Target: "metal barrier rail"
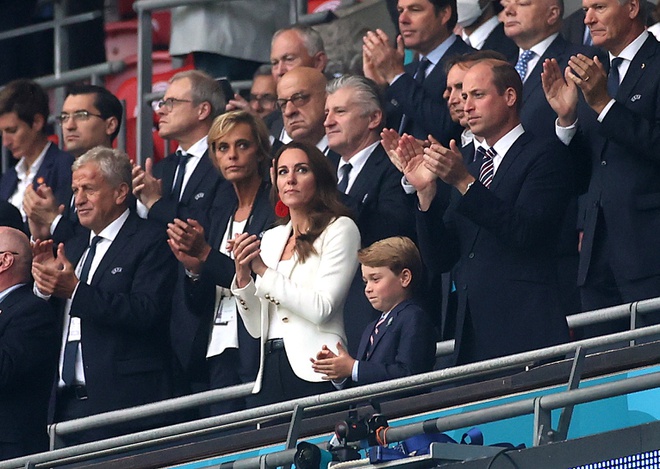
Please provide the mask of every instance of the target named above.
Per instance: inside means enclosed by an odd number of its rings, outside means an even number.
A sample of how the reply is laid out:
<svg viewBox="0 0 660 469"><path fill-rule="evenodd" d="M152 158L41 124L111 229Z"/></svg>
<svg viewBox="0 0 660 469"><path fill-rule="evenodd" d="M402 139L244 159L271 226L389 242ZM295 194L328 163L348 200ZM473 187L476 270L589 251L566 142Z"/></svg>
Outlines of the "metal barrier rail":
<svg viewBox="0 0 660 469"><path fill-rule="evenodd" d="M0 469L21 467L28 463L56 466L104 456L109 456L133 450L138 450L188 437L205 435L219 430L233 428L271 418L292 415L294 408L320 410L361 402L374 398L383 397L449 383L472 377L481 376L550 358L574 353L578 347L591 348L654 336L660 334L660 324L629 331L579 341L428 373L280 403L262 407L141 432L5 461L0 461ZM140 413L145 406L141 406L59 423L56 428L60 435L98 426L102 421L125 422L140 418ZM239 391L245 392L245 388L233 388L204 392L204 403L211 404L231 395L237 397ZM160 405L162 409L170 405L172 400L147 405L150 413ZM195 396L180 398L194 400Z"/></svg>
<svg viewBox="0 0 660 469"><path fill-rule="evenodd" d="M558 393L499 405L492 408L482 409L397 427L389 427L386 434L387 443L402 441L413 436L428 433L443 432L531 414L537 415L540 409L545 412L571 405L576 405L660 387L660 371L647 375L630 378L621 381L596 385L588 388L565 391ZM213 469L263 469L294 464L295 450L285 450L256 457L247 458L217 465ZM342 463L342 468L356 468L364 465L364 460L357 460L354 465ZM538 446L540 437L539 426L534 426L534 446ZM405 464L406 458L398 462Z"/></svg>

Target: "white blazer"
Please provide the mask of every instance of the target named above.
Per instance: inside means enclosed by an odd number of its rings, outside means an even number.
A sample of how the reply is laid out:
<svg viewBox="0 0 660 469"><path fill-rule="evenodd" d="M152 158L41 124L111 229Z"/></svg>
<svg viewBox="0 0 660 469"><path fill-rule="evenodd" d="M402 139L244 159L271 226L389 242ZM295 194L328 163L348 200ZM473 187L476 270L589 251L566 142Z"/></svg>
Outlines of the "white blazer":
<svg viewBox="0 0 660 469"><path fill-rule="evenodd" d="M358 265L357 252L360 247L360 236L356 224L348 217L340 217L329 224L313 244L318 254L311 254L303 264L294 252L294 264L288 276L275 270L292 231L292 224L278 226L264 232L261 244L262 259L268 268L264 274L242 288L237 288L235 277L231 289L236 298L238 310L249 333L256 338L261 338L261 348L260 367L253 393L259 393L261 386L265 353L264 345L268 337L270 312L280 322L286 354L294 373L301 379L312 382L321 382L323 376L313 371L310 361L324 344L334 348L337 342L346 343L343 316L343 311L347 294Z"/></svg>

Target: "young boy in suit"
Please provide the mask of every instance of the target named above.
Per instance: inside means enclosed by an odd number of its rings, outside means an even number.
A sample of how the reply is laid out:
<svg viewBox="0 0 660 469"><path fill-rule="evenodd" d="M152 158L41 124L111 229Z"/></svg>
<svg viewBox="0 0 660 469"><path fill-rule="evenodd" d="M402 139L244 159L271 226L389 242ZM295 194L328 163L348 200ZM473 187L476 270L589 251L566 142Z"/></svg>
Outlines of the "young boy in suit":
<svg viewBox="0 0 660 469"><path fill-rule="evenodd" d="M422 264L419 252L414 243L407 237L391 237L376 242L358 252L365 289L365 294L374 308L382 312L379 319L369 324L363 332L356 358L351 357L342 344L337 343L338 355L325 346L311 359L314 370L333 382L337 388L343 388L352 384L362 385L430 371L434 366L436 337L434 326L426 313L412 300L416 284L420 282L422 274Z"/></svg>

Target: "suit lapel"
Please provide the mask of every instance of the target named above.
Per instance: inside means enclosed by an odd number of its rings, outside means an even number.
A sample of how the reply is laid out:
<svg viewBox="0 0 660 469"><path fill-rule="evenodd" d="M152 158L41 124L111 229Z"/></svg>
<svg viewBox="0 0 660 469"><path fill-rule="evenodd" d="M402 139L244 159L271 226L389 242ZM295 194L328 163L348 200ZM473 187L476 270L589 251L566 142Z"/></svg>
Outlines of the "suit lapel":
<svg viewBox="0 0 660 469"><path fill-rule="evenodd" d="M36 190L41 182L49 183L48 177L56 161L55 162L56 155L53 154L55 146L51 144L48 149L44 156L42 163L34 177L32 185L35 190Z"/></svg>
<svg viewBox="0 0 660 469"><path fill-rule="evenodd" d="M388 332L392 323L396 322L398 316L401 311L406 307L410 300L407 300L402 302L398 305L390 312L385 321L379 328L378 334L374 338L374 342L369 352L371 357L378 346L378 345Z"/></svg>
<svg viewBox="0 0 660 469"><path fill-rule="evenodd" d="M500 183L515 160L519 155L527 142L529 141L530 135L527 131L517 139L504 156L493 178L490 188L491 191L496 191Z"/></svg>
<svg viewBox="0 0 660 469"><path fill-rule="evenodd" d="M256 232L257 227L265 227L262 229L268 229L269 220L272 220L273 214L273 209L269 198L270 184L266 183L263 183L255 199L253 209L249 219L246 231L251 234L255 234L259 236L261 233Z"/></svg>
<svg viewBox="0 0 660 469"><path fill-rule="evenodd" d="M292 230L292 224L290 220L285 227L279 227L272 233L270 242L272 243L272 249L262 251L262 257L265 264L273 269L277 265L282 256L282 254L286 245Z"/></svg>
<svg viewBox="0 0 660 469"><path fill-rule="evenodd" d="M205 194L202 192L197 192L197 189L208 173L216 171L211 162L208 155L208 149L202 156L195 169L192 173L187 183L180 202L187 202L194 197L198 198L211 196L211 194Z"/></svg>
<svg viewBox="0 0 660 469"><path fill-rule="evenodd" d="M616 97L618 101L625 103L630 97L636 85L645 73L647 63L649 63L657 52L658 42L651 33L633 59L619 88ZM657 77L650 77L647 79L657 79Z"/></svg>
<svg viewBox="0 0 660 469"><path fill-rule="evenodd" d="M8 200L11 195L13 194L16 189L18 180L17 174L15 168L11 168L11 169L7 171L3 177L2 193L0 193L0 197L4 200Z"/></svg>
<svg viewBox="0 0 660 469"><path fill-rule="evenodd" d="M523 105L536 91L536 89L542 86L541 75L543 63L545 59L554 58L561 63L566 44L566 42L560 34L548 47L542 57L540 57L534 68L532 70L528 70L527 78L523 86Z"/></svg>
<svg viewBox="0 0 660 469"><path fill-rule="evenodd" d="M385 151L379 143L368 157L365 163L350 189L348 195L353 197L361 203L365 201L373 181L378 173L378 169L381 165L385 156Z"/></svg>
<svg viewBox="0 0 660 469"><path fill-rule="evenodd" d="M162 180L162 184L163 196L168 196L172 191L174 182L174 178L177 166L177 159L176 155L172 155L174 157L163 160L162 164L163 166Z"/></svg>
<svg viewBox="0 0 660 469"><path fill-rule="evenodd" d="M131 213L113 241L96 269L92 278L91 285L98 285L105 271L107 271L114 261L116 257L120 256L125 250L137 228L137 221L135 217L138 216Z"/></svg>

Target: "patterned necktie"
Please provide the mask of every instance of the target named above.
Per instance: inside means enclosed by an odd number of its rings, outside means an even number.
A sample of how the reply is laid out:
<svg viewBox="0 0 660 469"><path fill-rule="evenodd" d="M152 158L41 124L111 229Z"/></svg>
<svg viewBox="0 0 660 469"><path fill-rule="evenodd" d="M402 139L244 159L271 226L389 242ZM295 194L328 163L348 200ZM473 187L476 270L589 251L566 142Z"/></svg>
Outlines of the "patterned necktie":
<svg viewBox="0 0 660 469"><path fill-rule="evenodd" d="M609 97L615 98L617 94L620 83L619 67L623 61L623 59L619 57L612 58L610 70L608 76L607 86Z"/></svg>
<svg viewBox="0 0 660 469"><path fill-rule="evenodd" d="M535 53L530 50L524 50L521 54L515 66L515 69L518 73L523 81L524 81L527 74L527 70L529 61L534 57Z"/></svg>
<svg viewBox="0 0 660 469"><path fill-rule="evenodd" d="M343 166L342 166L341 170L342 176L340 181L339 182L337 187L340 192L345 193L347 189L349 180L349 176L350 172L352 169L352 164L348 163Z"/></svg>
<svg viewBox="0 0 660 469"><path fill-rule="evenodd" d="M80 341L78 340L67 340L65 347L62 370L62 379L66 385L72 385L74 381L76 357ZM79 280L84 283L88 283L89 274L96 251L96 246L103 238L99 236L95 236L90 243L81 271Z"/></svg>
<svg viewBox="0 0 660 469"><path fill-rule="evenodd" d="M367 353L367 359L370 356L372 351L376 336L380 333L379 329L383 324L388 316L382 315L381 317L376 324L372 333L369 339L369 347Z"/></svg>
<svg viewBox="0 0 660 469"><path fill-rule="evenodd" d="M176 179L172 189L172 194L175 198L176 201L180 200L181 196L183 181L185 173L185 170L189 155L182 152L179 149L176 153L178 157L178 163L177 168Z"/></svg>
<svg viewBox="0 0 660 469"><path fill-rule="evenodd" d="M479 175L479 181L487 188L489 188L494 176L494 168L493 159L496 155L495 150L491 147L484 151L483 159Z"/></svg>

